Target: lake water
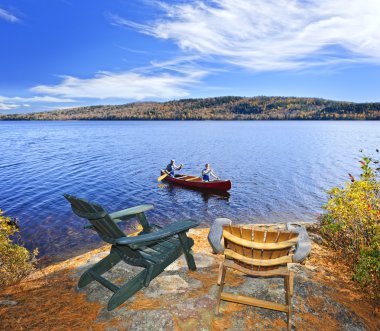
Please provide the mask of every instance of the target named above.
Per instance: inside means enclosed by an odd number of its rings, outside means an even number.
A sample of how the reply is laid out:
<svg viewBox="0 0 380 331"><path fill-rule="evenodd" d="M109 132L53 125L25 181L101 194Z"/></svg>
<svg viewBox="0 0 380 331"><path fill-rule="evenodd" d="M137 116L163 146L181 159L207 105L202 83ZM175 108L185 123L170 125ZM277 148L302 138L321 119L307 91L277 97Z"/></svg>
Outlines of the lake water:
<svg viewBox="0 0 380 331"><path fill-rule="evenodd" d="M189 218L197 219L208 225L217 217L227 217L237 222L263 223L297 221L313 221L322 211L321 206L327 201L326 190L347 180L347 173L359 174L360 148L371 153L380 147L380 122L318 121L233 121L229 122L213 121L178 122L174 121L56 121L52 122L0 122L0 208L10 216L17 217L22 230L22 237L28 247L38 247L42 255L46 254L53 259L59 259L101 244L91 231L81 229L86 221L73 215L69 205L61 194L68 193L100 203L110 212L144 203L154 203L155 209L147 213L148 219L159 224ZM199 175L204 164L209 161L219 177L232 179L232 187L229 197L204 193L169 185L158 185L159 170L167 164L171 158L186 165L182 172Z"/></svg>

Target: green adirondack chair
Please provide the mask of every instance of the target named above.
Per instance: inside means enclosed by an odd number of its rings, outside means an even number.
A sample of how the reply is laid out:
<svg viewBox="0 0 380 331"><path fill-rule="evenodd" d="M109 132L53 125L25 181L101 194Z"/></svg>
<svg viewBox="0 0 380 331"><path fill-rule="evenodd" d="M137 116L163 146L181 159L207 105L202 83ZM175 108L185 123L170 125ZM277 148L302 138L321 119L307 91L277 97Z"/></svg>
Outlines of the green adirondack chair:
<svg viewBox="0 0 380 331"><path fill-rule="evenodd" d="M194 244L193 240L185 235L188 230L199 225L197 221L187 220L170 224L163 228L149 225L144 213L154 207L149 204L141 205L109 214L104 208L97 204L64 193L65 198L70 202L73 212L78 216L86 219L91 223L84 227L96 231L102 240L112 245L109 255L104 258L85 272L79 280L78 287L82 288L93 281L97 281L114 293L110 299L107 307L109 311L116 308L141 289L148 286L151 280L160 274L169 265L184 253L189 269L196 271L196 267L191 249ZM142 271L120 288L101 276L121 261L134 266L144 267ZM137 236L127 237L116 224L120 222L136 216L143 228Z"/></svg>

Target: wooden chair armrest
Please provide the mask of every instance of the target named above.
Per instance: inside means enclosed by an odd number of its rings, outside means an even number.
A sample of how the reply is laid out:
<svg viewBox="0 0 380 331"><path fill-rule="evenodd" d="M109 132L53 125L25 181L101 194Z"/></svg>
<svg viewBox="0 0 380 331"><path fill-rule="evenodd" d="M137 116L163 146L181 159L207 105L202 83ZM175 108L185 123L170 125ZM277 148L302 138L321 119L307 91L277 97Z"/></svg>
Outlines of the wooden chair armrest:
<svg viewBox="0 0 380 331"><path fill-rule="evenodd" d="M140 205L119 211L109 214L110 217L116 221L115 219L124 220L131 218L138 214L143 213L154 208L155 207L151 204L143 204L145 205Z"/></svg>
<svg viewBox="0 0 380 331"><path fill-rule="evenodd" d="M132 237L123 237L115 240L116 245L128 245L131 249L136 249L142 246L146 246L150 244L154 243L162 239L173 236L173 235L188 231L191 228L197 227L200 223L194 220L188 220L184 221L173 223L157 231Z"/></svg>

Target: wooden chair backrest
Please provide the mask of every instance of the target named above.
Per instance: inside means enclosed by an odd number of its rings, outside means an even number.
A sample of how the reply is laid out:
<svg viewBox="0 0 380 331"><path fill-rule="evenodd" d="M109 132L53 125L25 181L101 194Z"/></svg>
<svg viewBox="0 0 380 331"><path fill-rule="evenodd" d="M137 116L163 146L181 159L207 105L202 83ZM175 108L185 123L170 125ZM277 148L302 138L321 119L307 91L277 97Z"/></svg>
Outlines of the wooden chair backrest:
<svg viewBox="0 0 380 331"><path fill-rule="evenodd" d="M79 198L64 193L64 197L70 202L73 212L80 217L85 218L93 225L95 229L101 237L104 236L113 239L117 239L126 236L108 214L104 208L98 204L89 202L87 200Z"/></svg>
<svg viewBox="0 0 380 331"><path fill-rule="evenodd" d="M298 239L298 233L280 230L267 229L253 226L245 226L225 225L223 228L223 235L225 247L225 256L244 268L259 271L270 270L278 268L292 261L292 256L291 251L297 243Z"/></svg>

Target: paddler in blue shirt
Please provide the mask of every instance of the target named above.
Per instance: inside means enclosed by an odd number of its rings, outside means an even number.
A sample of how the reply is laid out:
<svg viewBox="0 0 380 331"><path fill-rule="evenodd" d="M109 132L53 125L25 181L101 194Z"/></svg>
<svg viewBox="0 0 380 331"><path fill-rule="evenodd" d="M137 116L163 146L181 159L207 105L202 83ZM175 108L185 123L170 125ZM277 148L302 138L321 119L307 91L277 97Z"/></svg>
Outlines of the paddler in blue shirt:
<svg viewBox="0 0 380 331"><path fill-rule="evenodd" d="M170 176L174 177L175 173L175 170L180 170L182 168L183 164L180 164L178 167L175 163L175 161L176 160L172 159L169 164L168 164L166 168L166 172L169 173Z"/></svg>
<svg viewBox="0 0 380 331"><path fill-rule="evenodd" d="M203 181L210 181L210 176L211 176L216 179L220 179L219 178L213 171L209 164L206 164L204 169L202 171L202 177Z"/></svg>

